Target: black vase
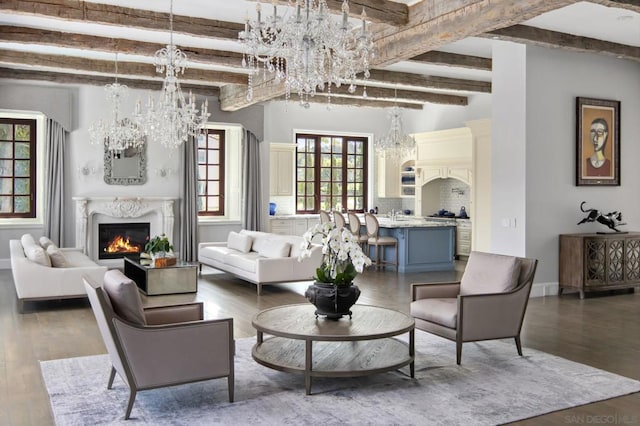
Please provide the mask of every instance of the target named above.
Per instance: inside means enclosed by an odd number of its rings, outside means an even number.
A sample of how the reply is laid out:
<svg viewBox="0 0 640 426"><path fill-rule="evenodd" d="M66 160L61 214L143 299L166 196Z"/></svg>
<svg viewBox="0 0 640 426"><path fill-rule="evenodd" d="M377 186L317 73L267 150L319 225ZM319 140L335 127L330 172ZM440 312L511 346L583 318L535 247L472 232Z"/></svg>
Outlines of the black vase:
<svg viewBox="0 0 640 426"><path fill-rule="evenodd" d="M331 283L314 282L314 284L310 285L305 292L305 297L316 307L315 316L324 315L327 319L336 320L340 319L343 315L347 315L351 318L352 313L350 309L357 301L361 292L359 288L355 285L335 286Z"/></svg>

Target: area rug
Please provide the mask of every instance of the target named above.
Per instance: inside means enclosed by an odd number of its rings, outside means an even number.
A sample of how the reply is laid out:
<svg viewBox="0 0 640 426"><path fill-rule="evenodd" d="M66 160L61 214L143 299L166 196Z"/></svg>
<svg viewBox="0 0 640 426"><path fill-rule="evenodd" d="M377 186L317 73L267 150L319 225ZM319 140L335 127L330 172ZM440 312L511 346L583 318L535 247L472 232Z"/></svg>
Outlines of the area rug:
<svg viewBox="0 0 640 426"><path fill-rule="evenodd" d="M228 403L226 379L217 380L139 392L130 421L123 421L129 388L117 377L112 390L105 389L111 365L106 355L43 361L41 367L57 425L135 424L154 425L361 425L493 425L531 417L571 407L640 391L640 382L525 347L523 357L518 356L513 339L464 344L462 366L455 364L455 343L420 331L416 331L416 379L410 379L407 368L399 371L358 378L314 378L311 396L305 395L303 376L271 370L256 363L250 356L254 338L237 339L236 361L235 403Z"/></svg>

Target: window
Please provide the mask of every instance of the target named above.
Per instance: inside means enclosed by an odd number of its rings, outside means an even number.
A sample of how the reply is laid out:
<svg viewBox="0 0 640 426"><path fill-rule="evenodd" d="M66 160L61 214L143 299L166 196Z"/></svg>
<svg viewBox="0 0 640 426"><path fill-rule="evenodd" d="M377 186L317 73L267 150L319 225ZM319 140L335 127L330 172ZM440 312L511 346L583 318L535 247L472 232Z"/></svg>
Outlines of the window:
<svg viewBox="0 0 640 426"><path fill-rule="evenodd" d="M0 118L0 218L36 218L36 120L8 118Z"/></svg>
<svg viewBox="0 0 640 426"><path fill-rule="evenodd" d="M216 129L205 129L204 135L198 138L198 173L197 177L198 195L198 216L224 216L225 180L225 131Z"/></svg>
<svg viewBox="0 0 640 426"><path fill-rule="evenodd" d="M296 134L296 213L317 213L321 210L346 209L350 211L363 212L367 195L367 151L368 141L366 137Z"/></svg>

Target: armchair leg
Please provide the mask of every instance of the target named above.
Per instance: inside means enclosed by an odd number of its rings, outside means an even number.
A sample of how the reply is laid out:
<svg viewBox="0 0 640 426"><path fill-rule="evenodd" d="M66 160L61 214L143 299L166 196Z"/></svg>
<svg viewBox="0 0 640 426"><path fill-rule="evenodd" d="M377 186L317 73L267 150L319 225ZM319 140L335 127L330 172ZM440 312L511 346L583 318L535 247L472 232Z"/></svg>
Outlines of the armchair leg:
<svg viewBox="0 0 640 426"><path fill-rule="evenodd" d="M130 389L130 394L128 403L124 419L129 420L133 405L135 400L136 394L136 390L132 389Z"/></svg>
<svg viewBox="0 0 640 426"><path fill-rule="evenodd" d="M456 361L457 365L460 365L461 363L462 346L462 342L460 341L456 341Z"/></svg>
<svg viewBox="0 0 640 426"><path fill-rule="evenodd" d="M234 402L234 375L232 374L231 373L228 377L228 387L229 401L230 403Z"/></svg>
<svg viewBox="0 0 640 426"><path fill-rule="evenodd" d="M517 348L517 351L520 356L523 356L522 351L521 340L519 335L514 337Z"/></svg>
<svg viewBox="0 0 640 426"><path fill-rule="evenodd" d="M109 378L107 389L112 389L112 387L116 373L116 371L114 367L112 366Z"/></svg>

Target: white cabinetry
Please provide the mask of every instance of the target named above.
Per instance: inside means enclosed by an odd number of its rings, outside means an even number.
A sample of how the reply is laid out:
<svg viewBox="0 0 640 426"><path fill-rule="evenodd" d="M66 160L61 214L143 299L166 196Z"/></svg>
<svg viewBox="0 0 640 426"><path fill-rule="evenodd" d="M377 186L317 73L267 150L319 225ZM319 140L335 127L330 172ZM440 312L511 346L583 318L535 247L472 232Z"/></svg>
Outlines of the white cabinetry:
<svg viewBox="0 0 640 426"><path fill-rule="evenodd" d="M270 221L270 232L275 234L286 235L293 235L293 220L287 219L275 219L271 218Z"/></svg>
<svg viewBox="0 0 640 426"><path fill-rule="evenodd" d="M270 195L275 196L294 196L294 178L295 150L296 146L293 144L279 143L270 143Z"/></svg>
<svg viewBox="0 0 640 426"><path fill-rule="evenodd" d="M403 163L400 167L400 188L402 197L415 197L416 180L415 165L415 160L410 160Z"/></svg>
<svg viewBox="0 0 640 426"><path fill-rule="evenodd" d="M417 171L416 184L415 211L422 212L422 186L437 179L455 178L471 186L473 181L473 141L470 129L465 127L424 133L414 135L416 142L416 154L415 167ZM473 204L470 208L473 215Z"/></svg>
<svg viewBox="0 0 640 426"><path fill-rule="evenodd" d="M456 256L464 256L468 257L471 251L472 231L471 223L467 221L461 221L457 221L456 238Z"/></svg>
<svg viewBox="0 0 640 426"><path fill-rule="evenodd" d="M309 228L318 223L319 219L317 218L299 218L289 217L280 219L276 218L270 218L270 232L275 234L286 235L295 235L302 236Z"/></svg>
<svg viewBox="0 0 640 426"><path fill-rule="evenodd" d="M394 158L386 158L384 153L377 156L377 189L378 197L385 198L400 197L400 185L398 160Z"/></svg>

